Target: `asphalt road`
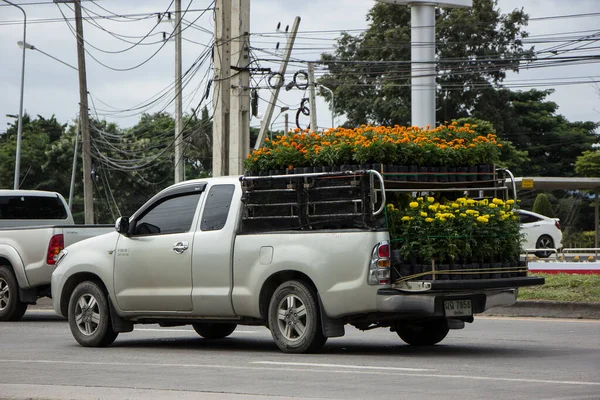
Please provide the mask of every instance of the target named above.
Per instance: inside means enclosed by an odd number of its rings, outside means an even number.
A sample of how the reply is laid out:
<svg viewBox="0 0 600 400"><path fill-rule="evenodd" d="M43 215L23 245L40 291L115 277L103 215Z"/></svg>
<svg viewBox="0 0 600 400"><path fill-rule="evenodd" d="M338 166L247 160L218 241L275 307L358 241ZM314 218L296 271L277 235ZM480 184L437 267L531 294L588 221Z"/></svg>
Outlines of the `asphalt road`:
<svg viewBox="0 0 600 400"><path fill-rule="evenodd" d="M261 327L239 327L230 338L214 341L199 338L189 327L163 328L153 325L138 325L134 332L120 335L111 347L103 349L82 348L72 338L66 321L58 319L50 310L31 310L20 323L0 323L0 399L241 399L372 399L600 399L600 321L482 317L462 330L454 331L439 345L427 349L407 346L394 334L384 329L361 332L348 326L345 338L330 339L321 353L308 355L290 355L281 353L271 339L269 331Z"/></svg>

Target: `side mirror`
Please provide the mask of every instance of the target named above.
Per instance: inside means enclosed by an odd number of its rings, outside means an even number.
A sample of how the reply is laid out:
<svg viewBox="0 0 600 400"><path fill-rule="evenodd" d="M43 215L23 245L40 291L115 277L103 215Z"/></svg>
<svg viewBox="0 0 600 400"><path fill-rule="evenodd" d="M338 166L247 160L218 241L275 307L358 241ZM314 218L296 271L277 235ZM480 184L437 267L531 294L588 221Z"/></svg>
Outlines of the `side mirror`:
<svg viewBox="0 0 600 400"><path fill-rule="evenodd" d="M126 236L130 235L129 234L129 217L119 217L116 222L115 224L115 228L117 232Z"/></svg>

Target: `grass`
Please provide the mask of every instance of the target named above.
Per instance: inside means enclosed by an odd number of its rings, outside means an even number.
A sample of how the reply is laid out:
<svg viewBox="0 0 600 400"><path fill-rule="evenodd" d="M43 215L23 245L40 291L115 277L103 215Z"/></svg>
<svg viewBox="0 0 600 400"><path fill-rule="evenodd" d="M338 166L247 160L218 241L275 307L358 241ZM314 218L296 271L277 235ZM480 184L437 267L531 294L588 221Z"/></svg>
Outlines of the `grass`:
<svg viewBox="0 0 600 400"><path fill-rule="evenodd" d="M573 302L600 302L600 275L554 274L546 274L530 273L531 276L538 276L546 278L546 284L539 286L527 287L519 289L519 300L543 300Z"/></svg>

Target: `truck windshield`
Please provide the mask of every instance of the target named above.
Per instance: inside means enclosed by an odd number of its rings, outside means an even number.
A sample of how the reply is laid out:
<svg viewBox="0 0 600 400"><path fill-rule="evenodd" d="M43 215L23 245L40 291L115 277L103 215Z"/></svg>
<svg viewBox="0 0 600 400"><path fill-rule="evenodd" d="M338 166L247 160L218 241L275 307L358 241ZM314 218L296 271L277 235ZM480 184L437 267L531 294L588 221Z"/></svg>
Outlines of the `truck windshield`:
<svg viewBox="0 0 600 400"><path fill-rule="evenodd" d="M63 203L58 197L26 196L0 196L0 219L4 220L11 219L37 220L50 219L54 219L58 220L67 218L67 212Z"/></svg>

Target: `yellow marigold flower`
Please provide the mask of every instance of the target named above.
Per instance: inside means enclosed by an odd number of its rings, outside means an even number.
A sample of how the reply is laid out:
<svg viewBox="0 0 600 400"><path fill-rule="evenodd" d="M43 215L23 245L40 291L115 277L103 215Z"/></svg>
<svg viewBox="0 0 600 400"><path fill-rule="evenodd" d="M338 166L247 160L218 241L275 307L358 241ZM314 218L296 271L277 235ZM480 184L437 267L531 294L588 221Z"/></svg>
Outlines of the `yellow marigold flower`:
<svg viewBox="0 0 600 400"><path fill-rule="evenodd" d="M496 204L492 203L488 205L490 206L488 207L492 208L496 208L498 206Z"/></svg>
<svg viewBox="0 0 600 400"><path fill-rule="evenodd" d="M477 221L481 223L485 223L489 222L489 220L483 216L479 216L478 218L477 216Z"/></svg>
<svg viewBox="0 0 600 400"><path fill-rule="evenodd" d="M410 221L412 218L409 216L403 216L401 220L404 221Z"/></svg>
<svg viewBox="0 0 600 400"><path fill-rule="evenodd" d="M464 213L460 213L459 216L464 218L465 217L468 215Z"/></svg>
<svg viewBox="0 0 600 400"><path fill-rule="evenodd" d="M430 223L434 221L435 220L431 218L427 218L426 217L425 222Z"/></svg>
<svg viewBox="0 0 600 400"><path fill-rule="evenodd" d="M475 211L470 209L465 211L467 213L465 214L472 215L476 212Z"/></svg>
<svg viewBox="0 0 600 400"><path fill-rule="evenodd" d="M426 212L422 212L420 213L421 217L427 217L428 214Z"/></svg>
<svg viewBox="0 0 600 400"><path fill-rule="evenodd" d="M414 201L412 202L410 202L409 205L410 208L415 208L419 207L419 203Z"/></svg>
<svg viewBox="0 0 600 400"><path fill-rule="evenodd" d="M427 197L427 200L429 203L433 203L435 201L434 197Z"/></svg>
<svg viewBox="0 0 600 400"><path fill-rule="evenodd" d="M428 209L432 211L437 211L438 207L438 205L436 204L434 205L430 205L429 204Z"/></svg>
<svg viewBox="0 0 600 400"><path fill-rule="evenodd" d="M458 197L457 202L462 203L466 203L467 201L467 199L465 198L459 198Z"/></svg>
<svg viewBox="0 0 600 400"><path fill-rule="evenodd" d="M417 199L416 200L420 202L423 201L423 197L417 197Z"/></svg>
<svg viewBox="0 0 600 400"><path fill-rule="evenodd" d="M504 205L504 201L500 199L496 198L495 197L492 201L494 204L499 205Z"/></svg>
<svg viewBox="0 0 600 400"><path fill-rule="evenodd" d="M451 206L453 208L458 208L461 206L457 203L452 203Z"/></svg>
<svg viewBox="0 0 600 400"><path fill-rule="evenodd" d="M507 205L511 205L514 204L514 200L510 199L511 200L507 200L506 203Z"/></svg>

